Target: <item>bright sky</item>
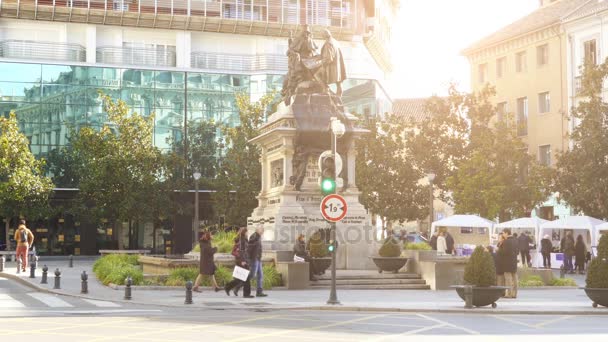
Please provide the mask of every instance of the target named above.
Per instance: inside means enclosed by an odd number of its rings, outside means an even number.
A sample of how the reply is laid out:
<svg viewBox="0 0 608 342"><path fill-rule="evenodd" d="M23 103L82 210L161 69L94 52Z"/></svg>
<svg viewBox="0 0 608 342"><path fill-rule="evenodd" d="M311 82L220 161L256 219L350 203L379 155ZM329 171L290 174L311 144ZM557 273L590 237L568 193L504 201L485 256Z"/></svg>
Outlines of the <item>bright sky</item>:
<svg viewBox="0 0 608 342"><path fill-rule="evenodd" d="M389 91L393 99L400 98L427 97L435 94L446 95L448 84L453 81L459 85L459 89L468 91L470 86L469 65L467 59L460 56L460 52L469 45L538 8L539 0L402 0L400 18L398 18L393 33L394 44L392 52L395 67L393 79L389 84Z"/></svg>

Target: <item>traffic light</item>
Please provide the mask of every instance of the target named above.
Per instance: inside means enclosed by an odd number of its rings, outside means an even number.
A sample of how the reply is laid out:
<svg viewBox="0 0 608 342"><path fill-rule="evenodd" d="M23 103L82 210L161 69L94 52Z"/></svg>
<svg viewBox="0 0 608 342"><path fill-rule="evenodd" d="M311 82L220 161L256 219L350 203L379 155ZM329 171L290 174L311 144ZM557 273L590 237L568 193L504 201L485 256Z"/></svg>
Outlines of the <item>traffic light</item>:
<svg viewBox="0 0 608 342"><path fill-rule="evenodd" d="M329 240L329 242L327 246L328 253L331 255L334 251L336 251L338 243L334 240Z"/></svg>
<svg viewBox="0 0 608 342"><path fill-rule="evenodd" d="M330 155L320 157L320 163L319 167L321 172L320 181L320 187L323 194L327 195L335 193L336 187L335 162L334 157Z"/></svg>

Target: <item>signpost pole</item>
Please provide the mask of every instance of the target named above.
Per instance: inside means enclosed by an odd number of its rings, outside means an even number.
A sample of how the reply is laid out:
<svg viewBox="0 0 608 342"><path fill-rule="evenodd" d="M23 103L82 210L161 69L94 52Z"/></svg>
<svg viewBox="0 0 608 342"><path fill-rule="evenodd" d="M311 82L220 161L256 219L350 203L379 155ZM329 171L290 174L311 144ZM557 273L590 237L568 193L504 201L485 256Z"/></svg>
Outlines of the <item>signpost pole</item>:
<svg viewBox="0 0 608 342"><path fill-rule="evenodd" d="M329 301L328 299L327 304L334 305L339 305L340 303L337 297L336 284L336 252L337 254L336 245L336 222L331 222L331 231L330 235L331 241L333 245L332 257L331 272L331 287ZM334 158L334 173L333 171L334 185L338 176L336 173L336 164L335 162L337 153L336 140L336 135L333 129L330 129L331 133L331 145L332 155ZM337 186L334 186L334 195L337 191Z"/></svg>

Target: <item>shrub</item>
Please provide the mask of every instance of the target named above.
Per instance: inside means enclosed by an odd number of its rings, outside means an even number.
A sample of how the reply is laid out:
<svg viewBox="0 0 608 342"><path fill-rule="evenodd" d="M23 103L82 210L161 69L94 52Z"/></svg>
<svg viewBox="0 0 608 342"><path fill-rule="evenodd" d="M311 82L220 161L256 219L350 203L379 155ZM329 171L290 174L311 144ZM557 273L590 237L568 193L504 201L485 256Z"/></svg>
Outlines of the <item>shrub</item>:
<svg viewBox="0 0 608 342"><path fill-rule="evenodd" d="M467 284L480 287L485 287L495 285L496 281L496 272L494 262L492 255L481 246L477 246L466 265L464 273L464 280Z"/></svg>
<svg viewBox="0 0 608 342"><path fill-rule="evenodd" d="M171 271L165 283L166 286L184 286L187 281L191 281L194 282L199 273L199 268L191 267L185 267L181 268L176 268Z"/></svg>
<svg viewBox="0 0 608 342"><path fill-rule="evenodd" d="M565 286L576 287L577 285L576 281L574 279L570 278L556 278L552 280L551 285L552 286Z"/></svg>
<svg viewBox="0 0 608 342"><path fill-rule="evenodd" d="M399 244L397 240L393 238L387 238L384 242L380 248L378 253L382 257L399 257L401 253L401 250Z"/></svg>
<svg viewBox="0 0 608 342"><path fill-rule="evenodd" d="M407 250L432 250L432 248L428 243L424 242L420 242L416 243L405 243L404 248Z"/></svg>
<svg viewBox="0 0 608 342"><path fill-rule="evenodd" d="M316 258L320 258L328 256L328 245L322 237L321 232L317 231L310 237L309 242L309 248L311 257Z"/></svg>
<svg viewBox="0 0 608 342"><path fill-rule="evenodd" d="M267 290L271 289L276 286L282 286L282 279L281 274L277 271L275 267L270 265L263 265L263 273L264 277L263 282L263 289ZM257 286L257 282L255 276L251 281L251 288L256 290Z"/></svg>
<svg viewBox="0 0 608 342"><path fill-rule="evenodd" d="M227 231L229 232L220 231L213 235L212 244L213 247L217 247L217 253L231 253L237 233L236 231ZM200 253L200 244L197 243L192 250L193 253Z"/></svg>
<svg viewBox="0 0 608 342"><path fill-rule="evenodd" d="M608 288L608 235L602 235L602 236L598 245L598 256L591 261L588 268L586 282L586 288Z"/></svg>
<svg viewBox="0 0 608 342"><path fill-rule="evenodd" d="M123 285L126 278L129 276L133 279L133 285L137 285L143 282L143 273L137 263L138 255L125 255L111 254L98 259L93 266L93 270L98 279L105 285L111 283L119 285Z"/></svg>
<svg viewBox="0 0 608 342"><path fill-rule="evenodd" d="M545 284L541 277L537 275L527 275L522 277L519 281L519 286L522 287L536 287L545 286Z"/></svg>

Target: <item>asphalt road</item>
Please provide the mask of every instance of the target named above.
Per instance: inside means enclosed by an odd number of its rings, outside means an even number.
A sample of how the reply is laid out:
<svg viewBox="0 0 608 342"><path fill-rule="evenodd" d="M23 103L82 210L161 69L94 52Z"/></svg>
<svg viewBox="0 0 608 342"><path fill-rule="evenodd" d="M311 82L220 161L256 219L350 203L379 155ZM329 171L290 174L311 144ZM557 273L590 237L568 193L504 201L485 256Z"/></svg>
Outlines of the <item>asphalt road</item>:
<svg viewBox="0 0 608 342"><path fill-rule="evenodd" d="M250 310L227 310L192 308L175 308L135 305L103 301L95 301L36 292L8 280L0 278L0 335L8 341L100 341L157 341L168 342L217 341L401 341L409 340L440 341L512 341L516 339L523 341L536 341L579 338L589 341L605 341L608 336L607 316L495 315L465 314L432 314L365 312Z"/></svg>

